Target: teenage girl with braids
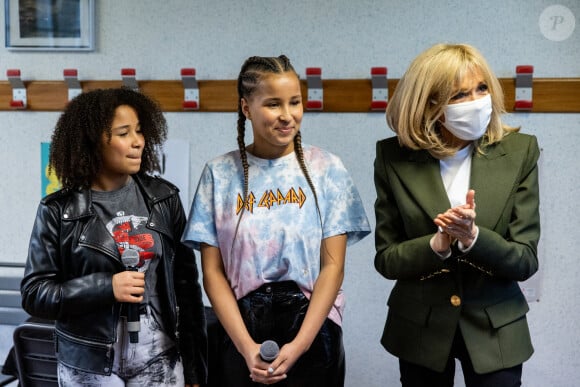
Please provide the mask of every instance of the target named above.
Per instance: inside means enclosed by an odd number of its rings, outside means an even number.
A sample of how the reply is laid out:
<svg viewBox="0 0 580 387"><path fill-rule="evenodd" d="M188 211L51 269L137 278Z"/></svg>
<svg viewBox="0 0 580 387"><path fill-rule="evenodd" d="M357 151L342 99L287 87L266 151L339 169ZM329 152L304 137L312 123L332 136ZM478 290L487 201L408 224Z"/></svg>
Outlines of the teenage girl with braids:
<svg viewBox="0 0 580 387"><path fill-rule="evenodd" d="M238 80L238 150L232 151L209 162L205 167L198 186L183 239L201 251L204 287L218 318L227 334L220 349L220 386L251 386L278 383L284 386L343 386L345 366L341 324L344 301L341 289L347 243L354 243L368 234L370 229L359 194L349 174L338 157L317 147L302 145L300 127L303 111L300 81L286 56L272 57L251 57L244 62ZM259 357L260 344L270 338L281 346L279 356L270 364ZM245 120L251 121L254 143L245 146Z"/></svg>

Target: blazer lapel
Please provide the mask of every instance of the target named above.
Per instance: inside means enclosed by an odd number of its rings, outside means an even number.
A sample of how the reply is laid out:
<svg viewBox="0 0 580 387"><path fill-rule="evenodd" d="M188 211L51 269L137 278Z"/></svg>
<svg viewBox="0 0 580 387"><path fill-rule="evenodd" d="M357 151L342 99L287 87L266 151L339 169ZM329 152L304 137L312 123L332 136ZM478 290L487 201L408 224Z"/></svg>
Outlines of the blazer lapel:
<svg viewBox="0 0 580 387"><path fill-rule="evenodd" d="M431 219L435 218L438 214L444 212L451 206L441 178L440 171L439 160L435 159L426 151L409 153L408 159L401 162L394 163L393 167L399 178L408 190L411 197L415 198L418 204Z"/></svg>
<svg viewBox="0 0 580 387"><path fill-rule="evenodd" d="M477 218L476 223L489 228L493 229L497 223L503 211L511 193L519 171L518 168L508 167L509 163L513 163L512 156L508 155L503 147L500 143L486 149L484 154L474 154L472 162L470 187L475 190L475 198Z"/></svg>
<svg viewBox="0 0 580 387"><path fill-rule="evenodd" d="M475 153L472 160L470 188L475 190L475 198L477 217L477 224L493 229L497 223L512 192L519 169L508 167L512 163L518 163L513 160L513 155L507 153L500 143L486 149L484 155ZM392 164L395 172L408 191L410 196L416 199L417 203L430 218L434 218L437 214L445 212L451 206L441 178L439 161L431 156L425 151L407 153L406 157L402 157Z"/></svg>

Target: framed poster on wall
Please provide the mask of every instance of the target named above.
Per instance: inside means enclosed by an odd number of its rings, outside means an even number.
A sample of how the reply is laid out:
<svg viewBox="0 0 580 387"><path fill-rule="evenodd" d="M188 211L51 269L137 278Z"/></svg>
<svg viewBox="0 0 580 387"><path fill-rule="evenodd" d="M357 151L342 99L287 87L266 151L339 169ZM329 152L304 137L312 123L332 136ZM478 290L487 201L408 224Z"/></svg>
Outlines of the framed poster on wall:
<svg viewBox="0 0 580 387"><path fill-rule="evenodd" d="M94 51L94 0L5 0L5 48L12 50L43 51Z"/></svg>

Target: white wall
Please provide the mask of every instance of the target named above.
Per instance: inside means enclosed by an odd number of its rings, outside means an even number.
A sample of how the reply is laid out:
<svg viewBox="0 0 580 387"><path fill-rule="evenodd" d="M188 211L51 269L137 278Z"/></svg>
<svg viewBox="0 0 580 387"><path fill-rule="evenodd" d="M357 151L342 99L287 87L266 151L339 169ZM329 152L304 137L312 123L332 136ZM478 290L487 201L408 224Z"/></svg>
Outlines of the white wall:
<svg viewBox="0 0 580 387"><path fill-rule="evenodd" d="M80 80L103 80L120 79L120 68L136 67L138 79L178 79L181 67L196 67L198 79L234 79L244 58L253 55L289 55L300 75L309 66L322 66L324 78L368 78L372 66L389 66L389 77L399 78L415 55L430 45L442 41L471 43L481 49L499 77L513 77L516 64L533 64L536 77L580 77L580 35L578 26L570 38L558 42L544 38L539 27L540 13L553 2L543 0L517 1L489 0L484 2L444 1L298 0L294 1L248 0L243 2L223 0L204 1L176 0L161 2L154 0L97 1L97 50L90 53L64 53L12 52L0 47L0 74L6 74L6 69L21 68L23 80L61 80L63 68L78 68ZM508 123L522 126L522 131L537 135L543 152L540 164L542 232L540 255L542 269L541 300L531 304L529 319L536 353L524 366L524 386L574 386L580 374L580 302L580 266L578 262L580 217L577 212L580 186L576 153L580 146L580 114L531 114L519 113L506 116ZM58 112L0 112L0 180L4 182L0 194L0 215L4 222L0 229L0 261L24 262L31 228L40 194L40 141L49 141ZM384 351L379 343L386 312L386 298L393 284L373 271L374 239L373 234L349 249L345 285L348 303L344 323L344 336L347 355L347 385L369 387L398 385L398 367L396 359ZM303 141L322 146L338 154L351 172L365 202L367 213L374 227L372 164L376 140L392 135L381 113L357 114L306 113L303 123ZM234 113L167 113L171 139L187 139L191 143L190 197L193 193L204 161L236 146ZM580 16L580 3L576 0L563 0L558 3L568 7L578 20Z"/></svg>

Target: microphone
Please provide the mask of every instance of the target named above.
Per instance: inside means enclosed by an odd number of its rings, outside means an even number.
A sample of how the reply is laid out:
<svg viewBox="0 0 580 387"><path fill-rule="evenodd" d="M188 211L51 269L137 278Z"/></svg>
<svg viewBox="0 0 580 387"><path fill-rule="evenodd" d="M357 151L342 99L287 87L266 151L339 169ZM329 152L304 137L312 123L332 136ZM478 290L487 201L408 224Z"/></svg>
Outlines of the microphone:
<svg viewBox="0 0 580 387"><path fill-rule="evenodd" d="M260 349L260 356L262 360L267 362L271 362L275 360L279 354L279 347L277 343L275 341L271 340L266 340L261 344Z"/></svg>
<svg viewBox="0 0 580 387"><path fill-rule="evenodd" d="M127 328L129 333L130 343L138 343L138 332L140 331L140 327L139 304L135 303L126 303L127 311ZM121 256L121 260L127 271L138 271L137 266L139 262L139 253L135 250L129 249L125 249Z"/></svg>

